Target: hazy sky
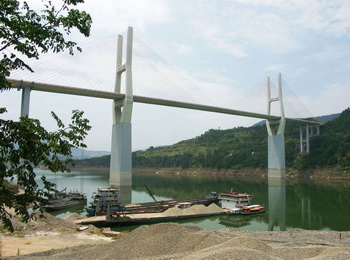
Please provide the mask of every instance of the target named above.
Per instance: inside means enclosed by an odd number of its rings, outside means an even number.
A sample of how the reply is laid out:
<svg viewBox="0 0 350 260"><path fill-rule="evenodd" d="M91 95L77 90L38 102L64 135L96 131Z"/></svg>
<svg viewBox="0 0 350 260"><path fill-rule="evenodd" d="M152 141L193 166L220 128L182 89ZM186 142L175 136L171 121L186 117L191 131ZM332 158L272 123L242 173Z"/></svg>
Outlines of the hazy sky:
<svg viewBox="0 0 350 260"><path fill-rule="evenodd" d="M134 27L134 57L133 64L134 94L213 105L262 113L266 113L266 92L264 82L269 75L274 81L280 71L286 84L286 117L305 117L337 113L350 106L350 0L323 1L319 0L292 0L286 1L264 0L143 0L86 0L85 4L78 6L91 14L93 21L91 37L85 39L73 32L71 36L83 48L83 52L70 57L66 54L43 54L39 60L29 63L36 72L32 75L21 72L13 73L12 78L109 91L113 90L115 74L116 40L118 33L125 36L128 25ZM133 118L133 150L176 143L181 140L195 137L212 128L224 129L239 126L249 126L261 120L134 103ZM31 91L30 117L39 118L45 127L54 130L53 120L49 117L50 111L54 111L66 121L72 109L85 110L85 116L89 118L93 127L86 141L89 150L110 150L112 119L112 101ZM21 93L17 91L0 93L0 106L6 106L9 112L3 117L17 120L20 112Z"/></svg>

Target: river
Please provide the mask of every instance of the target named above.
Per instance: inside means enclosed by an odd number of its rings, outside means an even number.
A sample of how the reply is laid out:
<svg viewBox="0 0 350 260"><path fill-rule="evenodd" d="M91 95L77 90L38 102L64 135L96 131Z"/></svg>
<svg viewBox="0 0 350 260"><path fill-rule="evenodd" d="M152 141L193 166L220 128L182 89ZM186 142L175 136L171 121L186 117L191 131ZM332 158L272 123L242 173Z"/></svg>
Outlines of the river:
<svg viewBox="0 0 350 260"><path fill-rule="evenodd" d="M313 230L325 230L350 231L350 208L347 204L350 200L350 181L302 180L280 180L255 177L213 176L156 175L134 174L132 190L126 192L130 196L124 196L125 201L135 203L152 201L152 197L147 192L145 185L151 190L157 200L176 199L207 195L210 191L223 192L235 191L248 193L253 195L253 203L265 205L266 213L250 216L235 215L231 216L218 216L180 221L179 223L215 230L230 227L261 231L286 230L294 228L299 228ZM71 190L76 189L87 194L88 202L92 200L91 195L100 187L108 187L109 176L107 172L75 171L68 173L52 173L48 171L36 169L38 185L42 186L39 178L44 174L48 180L56 184L58 190L64 189ZM72 212L76 212L82 215L87 215L82 207L73 210L56 212L57 217L62 217ZM113 229L120 231L131 230L137 226L129 226L125 227L114 227Z"/></svg>

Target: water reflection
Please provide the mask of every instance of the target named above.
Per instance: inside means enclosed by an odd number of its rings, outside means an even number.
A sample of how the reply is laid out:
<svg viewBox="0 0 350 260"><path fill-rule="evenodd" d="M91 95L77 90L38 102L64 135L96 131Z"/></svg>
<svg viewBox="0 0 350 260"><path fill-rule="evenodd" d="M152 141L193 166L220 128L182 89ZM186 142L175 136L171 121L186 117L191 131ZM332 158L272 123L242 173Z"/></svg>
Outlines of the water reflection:
<svg viewBox="0 0 350 260"><path fill-rule="evenodd" d="M121 186L117 188L121 189L120 190L120 200L122 204L130 204L132 201L132 187L130 186Z"/></svg>
<svg viewBox="0 0 350 260"><path fill-rule="evenodd" d="M268 231L273 231L278 229L278 227L280 231L286 231L286 178L268 178L268 214L269 218Z"/></svg>
<svg viewBox="0 0 350 260"><path fill-rule="evenodd" d="M199 176L165 175L133 174L133 187L122 191L121 200L133 203L148 202L153 200L147 192L144 185L147 185L158 200L177 199L189 197L202 196L212 191L221 192L226 192L231 190L253 194L252 203L266 205L266 213L252 216L221 216L217 218L200 219L183 221L182 224L194 225L215 230L228 227L238 227L243 229L264 231L271 230L287 230L293 228L320 230L324 229L341 231L350 230L349 220L350 208L346 206L350 199L350 181L336 181L301 179L284 179L278 178L270 179L254 177L230 176ZM109 186L108 172L72 172L68 174L58 173L54 174L44 170L37 170L37 183L42 187L41 176L45 174L48 180L56 183L58 189L80 189L88 196L88 203L92 201L91 195L99 188ZM61 213L60 217L67 213Z"/></svg>

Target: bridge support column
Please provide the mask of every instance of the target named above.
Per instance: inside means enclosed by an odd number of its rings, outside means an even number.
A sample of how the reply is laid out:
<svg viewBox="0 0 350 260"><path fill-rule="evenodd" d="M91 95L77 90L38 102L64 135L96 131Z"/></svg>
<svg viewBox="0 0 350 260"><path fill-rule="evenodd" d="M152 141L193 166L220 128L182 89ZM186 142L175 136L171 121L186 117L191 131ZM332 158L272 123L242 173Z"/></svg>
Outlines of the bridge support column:
<svg viewBox="0 0 350 260"><path fill-rule="evenodd" d="M132 178L131 174L132 170L132 150L131 143L132 145L131 128L131 123L121 123L117 124L113 124L112 131L112 150L110 168L110 186L132 186Z"/></svg>
<svg viewBox="0 0 350 260"><path fill-rule="evenodd" d="M30 99L30 95L32 87L27 86L22 88L22 92L21 109L21 117L29 116Z"/></svg>
<svg viewBox="0 0 350 260"><path fill-rule="evenodd" d="M268 177L285 177L285 142L284 135L270 135L272 136L268 136Z"/></svg>
<svg viewBox="0 0 350 260"><path fill-rule="evenodd" d="M267 85L268 107L268 115L271 115L271 103L279 100L280 106L281 118L277 121L266 120L266 124L268 133L268 178L274 177L283 178L285 177L285 147L284 132L286 120L285 121L284 109L282 99L282 83L281 74L279 74L278 84L279 86L279 92L278 97L272 98L271 97L270 82L270 78L267 79ZM278 124L278 128L277 131L273 129L272 124Z"/></svg>
<svg viewBox="0 0 350 260"><path fill-rule="evenodd" d="M131 66L132 64L132 45L133 31L131 26L128 29L127 37L126 60L124 65L122 65L123 43L123 38L120 34L118 37L117 58L117 68L115 86L115 92L120 94L121 88L121 81L122 73L125 73L125 98L121 101L113 101L113 116L112 139L110 169L110 186L116 186L120 188L122 192L128 190L127 194L121 194L123 198L131 198L132 174L132 129L131 122L133 103L132 76Z"/></svg>
<svg viewBox="0 0 350 260"><path fill-rule="evenodd" d="M312 127L310 128L308 123L307 125L306 123L305 130L305 138L304 140L303 131L303 126L300 126L300 152L302 153L306 152L305 153L309 154L310 152L310 130L313 131ZM319 135L319 128L317 128L318 133Z"/></svg>

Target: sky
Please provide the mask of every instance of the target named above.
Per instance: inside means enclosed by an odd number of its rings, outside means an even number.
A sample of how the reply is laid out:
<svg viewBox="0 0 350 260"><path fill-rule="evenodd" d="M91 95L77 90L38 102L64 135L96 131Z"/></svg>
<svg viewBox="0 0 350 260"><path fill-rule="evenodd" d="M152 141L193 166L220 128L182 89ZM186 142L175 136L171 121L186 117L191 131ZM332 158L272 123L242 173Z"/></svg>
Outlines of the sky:
<svg viewBox="0 0 350 260"><path fill-rule="evenodd" d="M28 61L36 73L19 71L12 74L11 78L54 84L108 91L114 91L117 34L122 34L125 39L128 26L132 26L134 33L133 60L133 79L134 95L147 96L203 104L267 114L266 78L270 77L276 87L278 73L282 74L285 112L287 117L308 117L339 113L350 106L350 0L292 0L286 1L264 0L106 0L87 0L77 7L89 13L93 20L91 36L86 38L73 31L69 38L77 42L84 51L73 56L66 54L42 54L39 60ZM132 134L133 150L146 149L151 146L168 145L198 136L211 129L226 129L241 126L249 126L261 120L258 119L134 103L132 119ZM32 91L29 117L38 118L44 127L54 131L55 127L49 111L53 111L67 123L73 109L83 110L93 127L86 139L88 150L111 151L112 101ZM21 92L14 90L0 93L0 105L9 111L2 118L17 120L20 114ZM40 8L41 1L32 2L36 8ZM274 104L273 113L278 116L279 112Z"/></svg>

